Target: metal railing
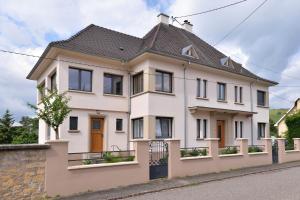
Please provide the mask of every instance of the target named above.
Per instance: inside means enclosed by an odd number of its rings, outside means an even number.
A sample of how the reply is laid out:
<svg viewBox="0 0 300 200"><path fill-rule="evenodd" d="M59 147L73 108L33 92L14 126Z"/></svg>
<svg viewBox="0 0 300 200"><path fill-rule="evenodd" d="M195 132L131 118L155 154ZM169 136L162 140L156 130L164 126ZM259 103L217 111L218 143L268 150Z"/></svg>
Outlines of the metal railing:
<svg viewBox="0 0 300 200"><path fill-rule="evenodd" d="M207 156L209 153L209 148L207 147L193 147L189 148L181 148L180 151L181 157L190 157L203 156Z"/></svg>
<svg viewBox="0 0 300 200"><path fill-rule="evenodd" d="M135 151L133 150L130 150L126 151L111 151L95 152L97 153L91 152L69 153L68 156L68 162L69 166L80 165L98 164L105 163L113 163L120 162L133 161L135 157Z"/></svg>
<svg viewBox="0 0 300 200"><path fill-rule="evenodd" d="M224 146L226 147L219 148L219 155L233 154L237 154L240 153L240 146Z"/></svg>

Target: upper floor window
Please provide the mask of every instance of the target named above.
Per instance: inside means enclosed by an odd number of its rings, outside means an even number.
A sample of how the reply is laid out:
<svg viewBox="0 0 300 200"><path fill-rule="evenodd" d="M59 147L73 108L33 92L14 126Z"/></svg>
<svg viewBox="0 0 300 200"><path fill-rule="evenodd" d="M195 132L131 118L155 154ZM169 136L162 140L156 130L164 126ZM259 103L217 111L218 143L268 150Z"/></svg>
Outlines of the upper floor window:
<svg viewBox="0 0 300 200"><path fill-rule="evenodd" d="M172 136L172 118L164 117L157 117L156 120L156 138L171 138Z"/></svg>
<svg viewBox="0 0 300 200"><path fill-rule="evenodd" d="M122 90L123 86L122 81L123 81L123 77L119 75L109 74L105 73L104 76L104 94L111 94L118 95L122 95L123 91Z"/></svg>
<svg viewBox="0 0 300 200"><path fill-rule="evenodd" d="M197 97L206 98L207 98L207 80L205 80L197 79Z"/></svg>
<svg viewBox="0 0 300 200"><path fill-rule="evenodd" d="M226 84L224 83L217 83L217 99L221 101L225 101L226 99Z"/></svg>
<svg viewBox="0 0 300 200"><path fill-rule="evenodd" d="M172 91L172 73L161 71L156 71L156 75L155 86L156 91L166 92L171 93Z"/></svg>
<svg viewBox="0 0 300 200"><path fill-rule="evenodd" d="M51 80L51 91L57 90L57 79L56 72L51 76L50 80L51 78L50 82Z"/></svg>
<svg viewBox="0 0 300 200"><path fill-rule="evenodd" d="M132 93L135 94L143 92L143 72L141 72L132 76L132 84L133 82L132 86L133 84L132 89Z"/></svg>
<svg viewBox="0 0 300 200"><path fill-rule="evenodd" d="M258 123L258 139L265 138L266 123Z"/></svg>
<svg viewBox="0 0 300 200"><path fill-rule="evenodd" d="M262 106L266 106L266 93L267 92L258 90L257 93L257 105Z"/></svg>
<svg viewBox="0 0 300 200"><path fill-rule="evenodd" d="M133 131L132 129L133 134L133 138L135 139L138 138L143 138L143 118L138 118L136 119L132 119L132 125Z"/></svg>
<svg viewBox="0 0 300 200"><path fill-rule="evenodd" d="M235 86L235 103L242 103L243 101L243 87L241 87Z"/></svg>
<svg viewBox="0 0 300 200"><path fill-rule="evenodd" d="M37 87L39 88L38 95L38 99L40 100L45 96L46 90L45 86L45 82L43 82Z"/></svg>
<svg viewBox="0 0 300 200"><path fill-rule="evenodd" d="M69 70L69 89L72 90L76 90L90 92L92 91L92 71L88 70L79 69L70 67Z"/></svg>

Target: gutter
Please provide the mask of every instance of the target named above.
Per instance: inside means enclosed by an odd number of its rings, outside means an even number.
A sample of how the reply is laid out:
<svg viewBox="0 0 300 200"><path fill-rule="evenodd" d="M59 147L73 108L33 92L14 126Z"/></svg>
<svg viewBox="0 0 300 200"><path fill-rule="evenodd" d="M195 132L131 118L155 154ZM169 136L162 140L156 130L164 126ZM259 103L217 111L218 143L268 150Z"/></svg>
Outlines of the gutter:
<svg viewBox="0 0 300 200"><path fill-rule="evenodd" d="M254 143L254 133L253 135L254 130L253 119L253 114L251 117L251 144L253 147ZM251 112L253 112L253 93L252 88L253 82L250 82L250 98Z"/></svg>
<svg viewBox="0 0 300 200"><path fill-rule="evenodd" d="M187 148L187 137L188 139L187 135L188 131L187 124L187 101L186 97L187 99L186 90L186 67L184 63L183 65L184 69L183 73L184 71L184 93L183 91L184 97L184 147ZM190 65L190 62L189 63Z"/></svg>

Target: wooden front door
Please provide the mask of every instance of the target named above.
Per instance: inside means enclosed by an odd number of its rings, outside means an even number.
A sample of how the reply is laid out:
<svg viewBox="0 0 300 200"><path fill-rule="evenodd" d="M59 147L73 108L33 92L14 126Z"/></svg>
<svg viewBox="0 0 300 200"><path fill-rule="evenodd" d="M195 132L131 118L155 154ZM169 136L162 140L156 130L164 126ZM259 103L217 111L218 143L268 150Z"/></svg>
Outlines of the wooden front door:
<svg viewBox="0 0 300 200"><path fill-rule="evenodd" d="M225 147L225 121L223 120L217 120L217 136L219 139L219 148L221 148Z"/></svg>
<svg viewBox="0 0 300 200"><path fill-rule="evenodd" d="M103 150L103 133L104 119L102 118L91 118L91 152L102 152Z"/></svg>

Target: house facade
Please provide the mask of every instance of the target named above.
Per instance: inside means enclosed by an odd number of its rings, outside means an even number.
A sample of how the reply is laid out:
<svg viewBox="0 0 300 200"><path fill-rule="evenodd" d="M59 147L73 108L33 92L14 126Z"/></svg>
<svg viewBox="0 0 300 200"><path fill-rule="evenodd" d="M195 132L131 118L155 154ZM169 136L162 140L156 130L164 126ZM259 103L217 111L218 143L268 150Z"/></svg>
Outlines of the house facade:
<svg viewBox="0 0 300 200"><path fill-rule="evenodd" d="M269 137L269 98L268 93L269 87L278 83L261 78L250 72L237 63L202 40L192 33L192 25L187 21L179 28L169 24L169 17L161 13L158 17L159 23L142 38L135 37L93 25L87 27L67 40L59 41L50 43L37 63L26 78L37 81L37 85L50 89L56 89L60 93L65 92L71 99L69 105L72 110L69 115L59 129L60 138L69 140L69 152L95 152L130 149L132 140L143 138L148 139L158 139L173 138L181 140L181 147L197 147L206 145L205 138L219 138L219 147L232 146L236 138L248 138L250 144L261 144L261 138ZM41 120L39 125L39 144L55 138L55 133ZM37 102L43 94L37 94Z"/></svg>
<svg viewBox="0 0 300 200"><path fill-rule="evenodd" d="M299 111L300 109L300 98L298 98L295 102L293 106L293 107L290 108L287 113L282 116L275 124L275 127L279 128L278 129L278 136L283 137L286 131L288 131L288 128L285 122L286 117L295 113Z"/></svg>

